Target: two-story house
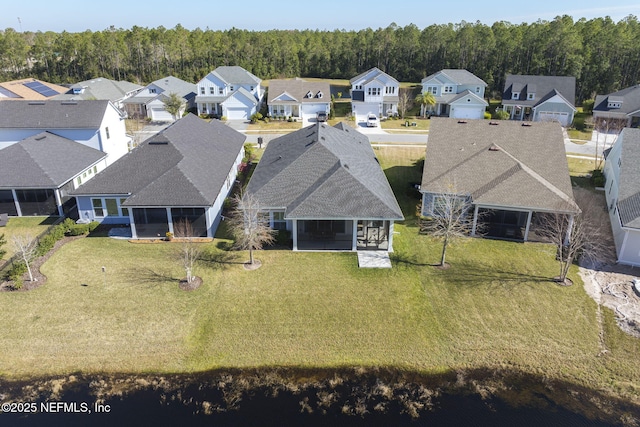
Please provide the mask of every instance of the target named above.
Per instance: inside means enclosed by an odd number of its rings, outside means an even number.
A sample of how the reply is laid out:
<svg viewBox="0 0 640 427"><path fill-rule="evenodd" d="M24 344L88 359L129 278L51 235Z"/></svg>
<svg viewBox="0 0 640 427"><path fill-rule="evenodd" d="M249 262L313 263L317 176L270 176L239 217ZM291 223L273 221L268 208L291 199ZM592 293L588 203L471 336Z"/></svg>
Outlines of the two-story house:
<svg viewBox="0 0 640 427"><path fill-rule="evenodd" d="M142 118L147 117L153 121L171 122L181 117L185 111L189 111L193 108L196 95L196 85L177 78L172 76L169 76L152 82L133 96L126 99L122 102L129 117L137 117ZM165 103L169 98L171 94L176 94L182 99L184 103L183 107L175 117L165 109Z"/></svg>
<svg viewBox="0 0 640 427"><path fill-rule="evenodd" d="M637 166L640 161L640 129L624 128L616 142L607 154L604 170L605 180L605 193L617 256L617 262L626 265L640 266L640 171Z"/></svg>
<svg viewBox="0 0 640 427"><path fill-rule="evenodd" d="M504 90L502 96L502 110L509 112L511 119L516 120L545 121L557 121L563 126L568 126L572 123L575 112L575 77L566 76L507 75Z"/></svg>
<svg viewBox="0 0 640 427"><path fill-rule="evenodd" d="M224 117L228 120L247 120L260 109L264 94L261 85L262 80L240 66L220 66L208 74L197 83L197 92L196 101L198 114L212 115L219 117Z"/></svg>
<svg viewBox="0 0 640 427"><path fill-rule="evenodd" d="M366 122L368 114L374 114L378 117L386 117L396 115L398 110L399 81L375 67L349 80L351 87L352 113L355 118L357 123Z"/></svg>
<svg viewBox="0 0 640 427"><path fill-rule="evenodd" d="M422 79L422 93L432 93L436 101L435 105L431 107L423 106L420 108L428 108L431 113L440 116L447 116L452 118L469 119L482 119L488 103L484 99L484 95L487 85L483 80L466 70L462 69L444 69ZM423 110L420 114L424 114Z"/></svg>

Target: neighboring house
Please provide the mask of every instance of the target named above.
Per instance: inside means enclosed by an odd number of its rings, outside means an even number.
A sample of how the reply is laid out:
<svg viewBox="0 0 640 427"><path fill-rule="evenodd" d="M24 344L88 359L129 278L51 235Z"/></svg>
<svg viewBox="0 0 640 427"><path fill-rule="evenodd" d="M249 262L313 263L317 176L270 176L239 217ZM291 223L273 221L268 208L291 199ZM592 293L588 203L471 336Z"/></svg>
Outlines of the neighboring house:
<svg viewBox="0 0 640 427"><path fill-rule="evenodd" d="M330 84L327 82L311 82L298 78L294 79L278 80L270 80L267 100L269 115L273 117L294 117L303 119L303 121L310 121L315 119L318 112L323 112L329 115L331 102L330 91Z"/></svg>
<svg viewBox="0 0 640 427"><path fill-rule="evenodd" d="M143 86L126 81L118 81L100 77L70 85L69 89L63 94L54 97L55 100L109 100L119 109L124 110L123 105L123 101L133 96L144 88Z"/></svg>
<svg viewBox="0 0 640 427"><path fill-rule="evenodd" d="M5 100L16 100L39 101L51 99L58 95L66 92L69 88L31 78L23 79L0 83L0 101Z"/></svg>
<svg viewBox="0 0 640 427"><path fill-rule="evenodd" d="M221 66L208 74L197 83L197 95L196 99L198 114L204 114L219 117L224 117L228 120L247 120L260 109L264 94L260 85L262 80L240 66Z"/></svg>
<svg viewBox="0 0 640 427"><path fill-rule="evenodd" d="M351 87L352 113L355 118L357 123L366 122L368 114L374 114L379 117L384 117L396 115L398 111L399 82L394 78L375 67L349 80Z"/></svg>
<svg viewBox="0 0 640 427"><path fill-rule="evenodd" d="M223 203L233 186L243 157L245 136L217 120L208 122L190 114L148 139L125 156L72 193L77 198L80 218L85 221L93 220L109 224L130 224L133 238L164 238L167 232L175 233L175 226L185 219L190 222L194 236L213 237L220 221Z"/></svg>
<svg viewBox="0 0 640 427"><path fill-rule="evenodd" d="M580 211L574 200L566 158L562 129L558 123L522 123L511 121L460 120L448 118L433 118L431 124L421 186L422 200L422 215L427 217L437 214L437 206L443 202L443 195L456 195L471 205L469 213L473 219L472 235L484 235L488 237L525 241L535 238L535 226L541 214L556 213L574 215Z"/></svg>
<svg viewBox="0 0 640 427"><path fill-rule="evenodd" d="M339 124L335 128L322 123L317 123L308 127L270 141L246 189L246 194L256 198L261 208L269 213L271 227L278 230L286 229L292 233L293 250L342 250L346 251L367 250L392 251L394 221L403 220L403 216L390 186L380 166L367 137L356 130Z"/></svg>
<svg viewBox="0 0 640 427"><path fill-rule="evenodd" d="M558 121L563 126L568 126L572 123L575 112L575 77L518 75L507 75L504 90L502 96L502 108L510 114L510 118L514 120L547 121Z"/></svg>
<svg viewBox="0 0 640 427"><path fill-rule="evenodd" d="M103 152L107 154L106 163L111 164L128 152L132 139L126 132L123 113L109 101L22 101L0 102L0 153L5 153L2 149L44 131L69 139Z"/></svg>
<svg viewBox="0 0 640 427"><path fill-rule="evenodd" d="M11 216L52 215L57 216L67 215L77 218L77 211L74 198L68 195L72 191L106 167L106 153L48 132L41 132L3 149L0 156L0 213L7 213Z"/></svg>
<svg viewBox="0 0 640 427"><path fill-rule="evenodd" d="M636 266L640 266L640 170L638 166L640 162L640 129L625 128L607 155L604 170L606 179L605 186L605 193L616 250L618 263Z"/></svg>
<svg viewBox="0 0 640 427"><path fill-rule="evenodd" d="M607 95L597 95L594 102L593 113L593 118L612 119L620 121L627 127L638 127L640 124L640 85L635 85Z"/></svg>
<svg viewBox="0 0 640 427"><path fill-rule="evenodd" d="M440 116L445 116L453 118L470 119L483 119L485 110L488 104L484 99L484 95L487 85L484 81L468 71L463 69L445 69L422 79L422 93L432 93L436 101L436 105L431 108L427 107L434 114Z"/></svg>
<svg viewBox="0 0 640 427"><path fill-rule="evenodd" d="M164 104L169 98L170 94L175 93L184 101L184 106L177 116L179 118L187 111L195 107L196 85L182 80L172 76L169 76L152 82L133 96L123 100L124 109L130 117L135 117L142 118L147 117L153 121L167 122L171 122L176 119L166 110Z"/></svg>

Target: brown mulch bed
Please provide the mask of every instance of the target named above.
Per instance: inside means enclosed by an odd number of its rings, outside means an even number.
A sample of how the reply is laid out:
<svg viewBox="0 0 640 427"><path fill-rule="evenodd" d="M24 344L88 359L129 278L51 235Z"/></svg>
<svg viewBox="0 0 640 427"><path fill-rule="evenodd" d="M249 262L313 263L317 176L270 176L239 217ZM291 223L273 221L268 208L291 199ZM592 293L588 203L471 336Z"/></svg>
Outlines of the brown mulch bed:
<svg viewBox="0 0 640 427"><path fill-rule="evenodd" d="M197 289L202 285L203 281L204 280L200 277L197 276L193 277L191 283L187 282L186 278L180 280L179 285L180 289L186 291L191 291Z"/></svg>
<svg viewBox="0 0 640 427"><path fill-rule="evenodd" d="M26 291L38 288L46 283L47 278L40 271L40 267L61 247L65 244L71 241L86 237L85 235L80 236L68 236L56 242L51 250L46 254L33 260L30 265L34 281L29 281L28 271L23 277L23 284L21 288L17 290L13 288L15 282L8 280L3 280L0 284L0 291Z"/></svg>
<svg viewBox="0 0 640 427"><path fill-rule="evenodd" d="M248 261L244 262L243 265L244 269L250 271L255 270L261 267L261 261L256 259L254 259L254 263L252 264Z"/></svg>

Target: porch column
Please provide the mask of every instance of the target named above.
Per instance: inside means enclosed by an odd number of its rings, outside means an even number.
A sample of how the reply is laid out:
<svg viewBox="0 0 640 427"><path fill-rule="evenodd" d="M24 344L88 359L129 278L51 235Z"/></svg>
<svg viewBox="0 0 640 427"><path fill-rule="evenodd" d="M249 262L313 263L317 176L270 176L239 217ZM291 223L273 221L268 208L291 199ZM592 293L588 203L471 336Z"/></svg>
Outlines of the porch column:
<svg viewBox="0 0 640 427"><path fill-rule="evenodd" d="M353 220L352 223L352 251L357 251L357 224L358 220Z"/></svg>
<svg viewBox="0 0 640 427"><path fill-rule="evenodd" d="M474 215L472 228L471 235L473 238L476 234L477 223L479 206L477 205L475 205L474 210Z"/></svg>
<svg viewBox="0 0 640 427"><path fill-rule="evenodd" d="M393 237L394 221L390 220L389 222L388 241L388 252L393 252L393 245L392 247L393 241Z"/></svg>
<svg viewBox="0 0 640 427"><path fill-rule="evenodd" d="M574 223L574 215L570 215L568 224L567 231L565 236L564 243L565 246L569 244L571 237L572 228Z"/></svg>
<svg viewBox="0 0 640 427"><path fill-rule="evenodd" d="M165 207L167 214L168 226L169 232L175 235L173 227L173 223L171 213L171 208L167 207L166 209Z"/></svg>
<svg viewBox="0 0 640 427"><path fill-rule="evenodd" d="M297 221L298 220L294 219L292 221L292 235L293 245L292 249L293 251L297 251L298 250L297 243Z"/></svg>
<svg viewBox="0 0 640 427"><path fill-rule="evenodd" d="M529 233L532 216L532 211L529 211L524 235L524 241L526 242L528 239L528 233Z"/></svg>
<svg viewBox="0 0 640 427"><path fill-rule="evenodd" d="M510 120L513 120L514 118L515 108L512 106L510 109ZM507 108L506 106L505 108Z"/></svg>
<svg viewBox="0 0 640 427"><path fill-rule="evenodd" d="M15 207L16 205L16 210L17 216L22 216L20 205L18 201L17 195L15 189L12 189L12 194L14 201Z"/></svg>
<svg viewBox="0 0 640 427"><path fill-rule="evenodd" d="M55 189L54 192L59 217L64 215L62 207L62 203L59 189Z"/></svg>
<svg viewBox="0 0 640 427"><path fill-rule="evenodd" d="M133 215L134 214L130 213L130 226L132 235L132 239L137 239L137 234L135 224L133 220Z"/></svg>

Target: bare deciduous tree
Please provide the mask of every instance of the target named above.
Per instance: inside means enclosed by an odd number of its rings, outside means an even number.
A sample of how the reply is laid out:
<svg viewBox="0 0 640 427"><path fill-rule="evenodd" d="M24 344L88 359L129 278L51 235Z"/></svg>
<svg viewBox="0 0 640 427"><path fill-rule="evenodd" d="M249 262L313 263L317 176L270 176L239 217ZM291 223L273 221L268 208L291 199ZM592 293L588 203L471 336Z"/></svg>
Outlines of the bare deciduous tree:
<svg viewBox="0 0 640 427"><path fill-rule="evenodd" d="M398 105L398 109L401 117L403 118L406 116L406 112L413 107L414 98L412 95L412 90L408 88L399 88Z"/></svg>
<svg viewBox="0 0 640 427"><path fill-rule="evenodd" d="M421 220L420 231L427 233L442 239L443 244L441 253L440 266L445 266L446 260L446 254L448 246L454 239L464 236L468 236L471 231L473 224L471 216L471 201L469 196L457 194L455 191L438 194L433 195L433 200L429 210L429 216Z"/></svg>
<svg viewBox="0 0 640 427"><path fill-rule="evenodd" d="M582 204L582 211L574 215L558 213L541 214L539 227L536 231L540 236L549 241L555 246L559 265L559 276L553 278L560 283L566 283L567 276L571 265L579 258L585 261L596 262L603 258L605 250L603 233L601 223L594 219L597 215L593 210L602 208L595 204Z"/></svg>
<svg viewBox="0 0 640 427"><path fill-rule="evenodd" d="M182 265L186 273L186 277L187 283L192 283L195 276L193 275L195 265L201 254L201 248L197 243L193 241L194 233L193 227L190 221L183 219L174 224L174 233L175 237L180 239L180 257Z"/></svg>
<svg viewBox="0 0 640 427"><path fill-rule="evenodd" d="M21 235L17 234L12 237L12 242L15 252L19 257L25 264L29 275L29 279L32 283L34 279L31 268L31 262L35 256L37 251L37 241L32 235L28 234Z"/></svg>
<svg viewBox="0 0 640 427"><path fill-rule="evenodd" d="M250 264L254 266L254 261L253 251L262 249L267 244L273 243L276 231L271 228L269 222L268 214L261 210L260 204L256 198L249 194L243 195L239 194L234 196L232 201L234 207L229 220L229 228L234 238L236 248L242 250L248 250L250 257Z"/></svg>
<svg viewBox="0 0 640 427"><path fill-rule="evenodd" d="M594 118L594 130L596 134L595 143L596 141L596 147L594 155L594 169L598 170L602 169L604 158L604 152L613 145L624 128L627 120L607 118Z"/></svg>

